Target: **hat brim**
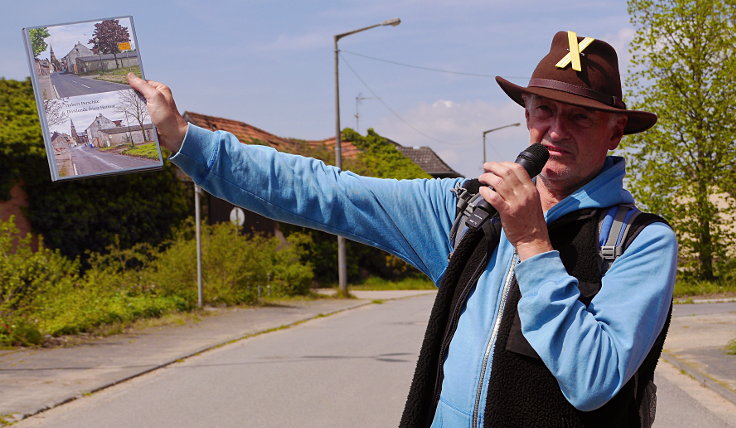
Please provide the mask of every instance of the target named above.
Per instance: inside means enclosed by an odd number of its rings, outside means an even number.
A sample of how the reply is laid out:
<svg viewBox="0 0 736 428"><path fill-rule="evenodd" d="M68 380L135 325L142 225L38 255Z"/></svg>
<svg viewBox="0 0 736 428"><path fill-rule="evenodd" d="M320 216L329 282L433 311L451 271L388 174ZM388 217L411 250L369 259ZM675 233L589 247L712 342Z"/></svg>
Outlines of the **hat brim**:
<svg viewBox="0 0 736 428"><path fill-rule="evenodd" d="M613 107L605 104L597 100L563 91L553 89L537 87L524 87L514 84L499 76L496 76L496 80L500 87L510 98L523 107L525 105L521 94L532 94L568 104L610 112L625 114L628 118L627 124L624 130L624 134L632 134L642 132L653 126L657 121L657 115L646 111L630 110Z"/></svg>

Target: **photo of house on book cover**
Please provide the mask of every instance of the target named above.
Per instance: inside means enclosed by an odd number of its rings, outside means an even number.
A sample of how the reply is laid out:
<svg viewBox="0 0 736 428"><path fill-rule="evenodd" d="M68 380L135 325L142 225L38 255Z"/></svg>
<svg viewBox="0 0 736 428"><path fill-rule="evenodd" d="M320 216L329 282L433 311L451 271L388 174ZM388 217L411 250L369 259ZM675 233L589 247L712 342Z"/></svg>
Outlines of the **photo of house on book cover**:
<svg viewBox="0 0 736 428"><path fill-rule="evenodd" d="M28 28L23 30L52 178L57 180L115 174L160 168L163 164L156 133L147 111L145 100L127 84L126 76L130 71L143 78L142 65L131 16Z"/></svg>

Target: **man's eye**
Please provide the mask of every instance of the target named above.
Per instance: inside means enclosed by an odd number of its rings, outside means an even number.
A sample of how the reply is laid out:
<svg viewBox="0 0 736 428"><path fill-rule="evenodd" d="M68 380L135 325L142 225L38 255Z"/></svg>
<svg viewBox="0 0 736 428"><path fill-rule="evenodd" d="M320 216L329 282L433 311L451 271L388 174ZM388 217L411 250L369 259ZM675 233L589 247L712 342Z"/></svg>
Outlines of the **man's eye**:
<svg viewBox="0 0 736 428"><path fill-rule="evenodd" d="M593 120L592 117L586 114L577 114L573 116L574 120L580 124L585 125L591 125Z"/></svg>

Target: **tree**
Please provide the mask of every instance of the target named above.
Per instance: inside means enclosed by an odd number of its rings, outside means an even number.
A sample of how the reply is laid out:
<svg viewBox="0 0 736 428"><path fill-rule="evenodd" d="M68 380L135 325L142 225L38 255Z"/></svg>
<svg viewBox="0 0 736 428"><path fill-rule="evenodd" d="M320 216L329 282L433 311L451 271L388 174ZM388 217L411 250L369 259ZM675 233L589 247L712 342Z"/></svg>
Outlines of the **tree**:
<svg viewBox="0 0 736 428"><path fill-rule="evenodd" d="M34 28L29 30L29 36L33 53L34 58L37 58L40 53L46 50L48 46L44 39L50 36L46 27L40 27L38 28Z"/></svg>
<svg viewBox="0 0 736 428"><path fill-rule="evenodd" d="M95 24L95 30L93 31L92 38L87 42L93 46L92 51L96 54L113 54L116 62L116 67L119 68L116 55L121 52L118 47L118 43L126 42L130 42L130 36L127 28L119 24L119 20L115 19L111 20L105 20Z"/></svg>
<svg viewBox="0 0 736 428"><path fill-rule="evenodd" d="M734 165L735 161L736 111L736 6L735 0L627 0L630 19L637 32L630 46L632 61L627 82L630 89L629 98L635 101L633 108L642 108L659 114L658 124L648 132L630 137L623 145L633 166L632 191L649 209L664 215L671 223L679 237L681 264L699 279L712 280L725 273L729 261L726 251L733 249L736 241L732 224L736 211Z"/></svg>
<svg viewBox="0 0 736 428"><path fill-rule="evenodd" d="M150 119L145 99L143 97L133 90L119 91L119 99L118 110L126 115L126 118L131 117L137 121L145 141L145 135L144 123ZM131 146L134 146L132 139L131 140Z"/></svg>
<svg viewBox="0 0 736 428"><path fill-rule="evenodd" d="M43 102L46 119L49 126L60 125L58 124L66 123L69 119L67 112L67 101L66 97L61 99L44 99Z"/></svg>

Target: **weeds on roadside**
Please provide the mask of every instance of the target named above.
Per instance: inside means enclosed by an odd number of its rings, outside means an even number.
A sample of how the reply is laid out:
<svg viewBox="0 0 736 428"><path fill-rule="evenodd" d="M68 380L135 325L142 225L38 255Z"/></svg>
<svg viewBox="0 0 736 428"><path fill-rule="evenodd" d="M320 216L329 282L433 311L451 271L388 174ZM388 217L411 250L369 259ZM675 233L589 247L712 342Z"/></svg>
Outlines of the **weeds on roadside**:
<svg viewBox="0 0 736 428"><path fill-rule="evenodd" d="M21 236L12 219L0 223L0 346L29 346L42 344L47 336L57 336L104 330L103 326L117 326L123 328L135 321L193 309L197 303L196 249L191 222L180 227L174 238L158 249L144 243L125 250L115 243L103 254L90 254L90 268L81 274L79 262L70 260L40 244L37 250L32 249L31 236ZM311 267L300 262L297 247L278 239L259 236L247 237L240 234L237 228L227 223L213 226L202 225L204 300L209 304L228 305L256 303L258 286L269 287L273 296L307 295L312 278ZM298 235L290 239L304 239Z"/></svg>

